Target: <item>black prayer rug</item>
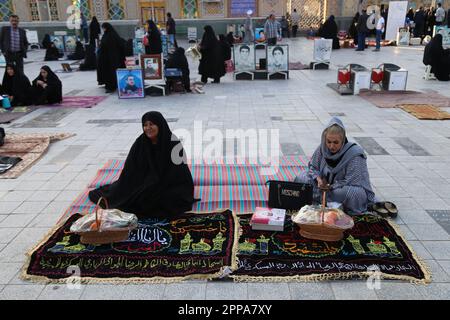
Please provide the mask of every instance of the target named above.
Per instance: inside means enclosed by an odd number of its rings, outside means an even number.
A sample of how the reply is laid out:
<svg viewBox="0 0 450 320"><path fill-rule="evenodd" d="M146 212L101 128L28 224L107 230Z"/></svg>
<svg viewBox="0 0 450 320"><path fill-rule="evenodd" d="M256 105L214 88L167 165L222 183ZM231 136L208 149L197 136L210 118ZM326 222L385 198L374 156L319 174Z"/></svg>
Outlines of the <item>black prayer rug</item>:
<svg viewBox="0 0 450 320"><path fill-rule="evenodd" d="M78 213L70 217L61 225L57 227L34 249L28 254L29 258L23 270L22 279L50 283L66 283L73 280L85 283L108 282L131 283L135 282L162 283L176 282L189 279L211 279L223 277L236 268L236 254L238 235L238 219L230 210L197 214L189 213L171 220L167 219L148 219L140 221L138 228L130 232L128 241L104 245L85 245L80 243L80 236L69 232L71 224L81 217Z"/></svg>
<svg viewBox="0 0 450 320"><path fill-rule="evenodd" d="M415 283L431 283L431 275L426 265L421 261L399 233L396 227L387 220L371 215L366 215L354 217L355 224L354 228L346 232L343 240L336 242L327 242L303 238L299 233L299 227L287 217L284 232L258 231L253 231L249 223L251 215L239 215L240 223L242 230L238 247L238 268L231 276L236 281L254 282L265 281L317 281L322 280L370 278L405 280Z"/></svg>

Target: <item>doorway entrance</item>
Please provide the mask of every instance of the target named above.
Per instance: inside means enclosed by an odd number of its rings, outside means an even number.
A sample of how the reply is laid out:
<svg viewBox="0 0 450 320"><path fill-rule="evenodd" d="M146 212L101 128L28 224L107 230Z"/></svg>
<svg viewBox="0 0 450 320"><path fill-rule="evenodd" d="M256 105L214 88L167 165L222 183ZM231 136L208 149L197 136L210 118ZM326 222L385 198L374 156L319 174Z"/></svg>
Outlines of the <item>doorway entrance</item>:
<svg viewBox="0 0 450 320"><path fill-rule="evenodd" d="M165 26L166 19L166 15L165 2L163 1L141 1L141 20L142 24L145 24L147 20L152 20L157 24L162 25L160 26Z"/></svg>

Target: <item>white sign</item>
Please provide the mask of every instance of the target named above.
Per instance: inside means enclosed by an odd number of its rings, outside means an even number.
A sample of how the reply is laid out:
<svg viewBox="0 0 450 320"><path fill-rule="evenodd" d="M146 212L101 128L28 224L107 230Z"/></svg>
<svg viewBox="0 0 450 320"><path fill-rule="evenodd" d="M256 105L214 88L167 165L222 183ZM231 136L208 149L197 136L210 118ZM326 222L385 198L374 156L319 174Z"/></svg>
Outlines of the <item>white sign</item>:
<svg viewBox="0 0 450 320"><path fill-rule="evenodd" d="M331 39L315 39L314 42L314 56L313 58L315 62L328 62L331 60L331 56L333 40Z"/></svg>
<svg viewBox="0 0 450 320"><path fill-rule="evenodd" d="M35 44L39 43L38 34L36 30L30 30L26 29L26 33L27 41L31 44Z"/></svg>
<svg viewBox="0 0 450 320"><path fill-rule="evenodd" d="M390 1L389 4L388 18L387 20L386 35L385 39L395 41L397 37L397 33L400 28L404 27L405 23L408 3L408 1Z"/></svg>
<svg viewBox="0 0 450 320"><path fill-rule="evenodd" d="M188 35L188 40L197 40L197 28L195 27L188 27L187 33Z"/></svg>
<svg viewBox="0 0 450 320"><path fill-rule="evenodd" d="M54 35L57 36L65 36L67 35L67 31L54 31Z"/></svg>

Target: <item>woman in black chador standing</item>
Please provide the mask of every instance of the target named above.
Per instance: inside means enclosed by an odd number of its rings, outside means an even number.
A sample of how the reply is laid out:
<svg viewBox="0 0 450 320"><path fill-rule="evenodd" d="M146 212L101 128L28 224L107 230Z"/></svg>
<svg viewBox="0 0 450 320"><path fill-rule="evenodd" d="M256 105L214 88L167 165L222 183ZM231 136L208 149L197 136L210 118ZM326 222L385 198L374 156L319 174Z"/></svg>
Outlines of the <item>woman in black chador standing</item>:
<svg viewBox="0 0 450 320"><path fill-rule="evenodd" d="M339 49L340 45L338 37L338 27L335 21L335 19L334 15L331 15L324 23L320 30L319 31L319 36L326 39L331 39L333 40L332 49Z"/></svg>
<svg viewBox="0 0 450 320"><path fill-rule="evenodd" d="M148 46L145 47L145 50L146 54L161 54L162 52L162 44L161 35L159 30L153 20L148 20L147 23L148 28L147 33L148 42Z"/></svg>
<svg viewBox="0 0 450 320"><path fill-rule="evenodd" d="M33 88L32 86L33 94L33 100L35 105L41 105L58 103L62 103L62 84L60 80L52 70L47 66L43 66L40 71L39 75L33 82Z"/></svg>
<svg viewBox="0 0 450 320"><path fill-rule="evenodd" d="M91 21L90 25L89 26L89 35L90 41L89 39L89 44L96 46L96 40L98 40L101 33L101 30L100 25L96 17L97 16L94 16Z"/></svg>
<svg viewBox="0 0 450 320"><path fill-rule="evenodd" d="M116 91L117 85L116 69L125 67L125 41L117 33L110 23L103 23L102 27L104 31L104 34L101 40L98 54L97 73L97 80L100 85L105 85L106 93L110 93Z"/></svg>
<svg viewBox="0 0 450 320"><path fill-rule="evenodd" d="M207 83L208 78L213 78L215 83L220 83L220 77L225 76L225 67L223 55L221 47L212 27L208 25L204 27L204 33L200 45L200 51L202 55L199 66L199 73L201 76L201 80L203 83Z"/></svg>
<svg viewBox="0 0 450 320"><path fill-rule="evenodd" d="M89 199L96 204L101 197L106 199L110 208L116 208L125 212L133 213L140 217L174 217L192 209L194 187L191 173L186 163L186 156L182 145L178 138L172 134L167 122L161 113L153 111L143 115L142 119L143 133L135 141L128 155L122 172L118 180L111 184L103 186L89 192Z"/></svg>

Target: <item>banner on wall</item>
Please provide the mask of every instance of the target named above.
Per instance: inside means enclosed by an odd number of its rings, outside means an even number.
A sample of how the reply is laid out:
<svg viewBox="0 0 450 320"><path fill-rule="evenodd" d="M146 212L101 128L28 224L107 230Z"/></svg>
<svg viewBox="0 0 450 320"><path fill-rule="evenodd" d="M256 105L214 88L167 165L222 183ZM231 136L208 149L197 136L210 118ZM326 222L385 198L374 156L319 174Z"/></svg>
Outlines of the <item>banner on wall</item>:
<svg viewBox="0 0 450 320"><path fill-rule="evenodd" d="M389 40L396 41L397 37L397 33L400 28L404 27L405 23L408 4L408 1L389 1L389 8L387 21L386 32L385 40Z"/></svg>

